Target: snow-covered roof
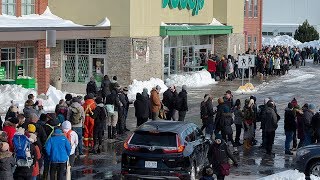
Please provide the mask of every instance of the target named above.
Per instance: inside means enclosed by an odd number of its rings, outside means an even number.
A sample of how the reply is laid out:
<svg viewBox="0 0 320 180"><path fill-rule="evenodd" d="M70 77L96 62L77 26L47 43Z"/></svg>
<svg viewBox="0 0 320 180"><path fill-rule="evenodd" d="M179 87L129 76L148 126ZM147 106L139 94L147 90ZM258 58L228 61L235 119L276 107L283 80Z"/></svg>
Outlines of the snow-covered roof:
<svg viewBox="0 0 320 180"><path fill-rule="evenodd" d="M101 27L106 27L111 26L110 20L106 17L105 17L104 21L103 21L99 24L96 26Z"/></svg>
<svg viewBox="0 0 320 180"><path fill-rule="evenodd" d="M204 24L202 25L217 26L225 26L215 18L213 18L211 23L209 24ZM182 24L169 24L162 22L161 21L161 26L194 26L191 24L184 24L186 23Z"/></svg>

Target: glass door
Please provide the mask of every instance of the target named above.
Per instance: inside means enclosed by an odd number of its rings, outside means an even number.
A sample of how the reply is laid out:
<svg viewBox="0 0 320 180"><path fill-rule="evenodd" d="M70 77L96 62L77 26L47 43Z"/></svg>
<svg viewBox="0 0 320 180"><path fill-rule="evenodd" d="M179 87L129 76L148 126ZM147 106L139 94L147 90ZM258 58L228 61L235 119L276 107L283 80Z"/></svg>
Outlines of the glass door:
<svg viewBox="0 0 320 180"><path fill-rule="evenodd" d="M105 58L101 57L92 57L91 59L92 69L92 73L91 73L94 78L95 78L97 85L97 87L100 87L101 85L102 80L103 82L103 77L105 74Z"/></svg>

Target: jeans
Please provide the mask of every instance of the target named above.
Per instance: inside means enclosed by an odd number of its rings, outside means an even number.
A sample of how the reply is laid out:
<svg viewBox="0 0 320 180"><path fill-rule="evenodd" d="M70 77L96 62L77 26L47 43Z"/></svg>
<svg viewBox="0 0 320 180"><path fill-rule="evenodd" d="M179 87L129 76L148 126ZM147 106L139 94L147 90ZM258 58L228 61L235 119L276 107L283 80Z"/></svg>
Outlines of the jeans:
<svg viewBox="0 0 320 180"><path fill-rule="evenodd" d="M66 167L66 163L51 163L50 166L50 180L63 180L65 179ZM57 173L57 178L55 178L56 176Z"/></svg>
<svg viewBox="0 0 320 180"><path fill-rule="evenodd" d="M179 117L178 121L184 121L186 114L187 111L179 111Z"/></svg>
<svg viewBox="0 0 320 180"><path fill-rule="evenodd" d="M285 141L285 151L288 152L290 151L290 145L293 140L293 136L294 132L292 131L285 131L286 138Z"/></svg>
<svg viewBox="0 0 320 180"><path fill-rule="evenodd" d="M305 135L304 142L303 146L306 146L311 144L312 138L311 132L306 131L305 133L304 131L304 137Z"/></svg>
<svg viewBox="0 0 320 180"><path fill-rule="evenodd" d="M210 137L212 137L214 129L214 125L210 123L211 124L207 124L205 128L206 128L205 131L205 133L210 135Z"/></svg>
<svg viewBox="0 0 320 180"><path fill-rule="evenodd" d="M238 143L240 142L241 131L242 129L242 124L235 124L236 126L236 133L235 142Z"/></svg>
<svg viewBox="0 0 320 180"><path fill-rule="evenodd" d="M82 142L83 144L82 139L82 127L72 127L72 130L76 132L78 136L78 146L76 147L76 151L78 151L78 154L81 155L83 154L82 145L83 147Z"/></svg>

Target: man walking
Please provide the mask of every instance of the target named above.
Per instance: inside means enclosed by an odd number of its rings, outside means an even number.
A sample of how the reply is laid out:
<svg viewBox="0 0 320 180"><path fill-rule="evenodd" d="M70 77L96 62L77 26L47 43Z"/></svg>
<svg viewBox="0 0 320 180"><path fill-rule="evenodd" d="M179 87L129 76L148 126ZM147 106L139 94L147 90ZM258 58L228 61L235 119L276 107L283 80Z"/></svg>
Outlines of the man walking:
<svg viewBox="0 0 320 180"><path fill-rule="evenodd" d="M274 145L275 132L278 126L277 121L278 123L277 116L277 115L274 110L275 105L273 101L271 100L269 100L267 104L267 107L265 111L264 127L265 131L266 144L266 153L269 155L271 155L272 151L273 143Z"/></svg>

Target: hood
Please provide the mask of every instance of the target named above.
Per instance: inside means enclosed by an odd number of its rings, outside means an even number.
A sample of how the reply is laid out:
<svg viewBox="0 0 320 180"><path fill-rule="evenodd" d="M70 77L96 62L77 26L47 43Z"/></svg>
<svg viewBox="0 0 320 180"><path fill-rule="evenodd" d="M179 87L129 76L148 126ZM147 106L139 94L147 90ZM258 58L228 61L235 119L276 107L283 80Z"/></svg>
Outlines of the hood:
<svg viewBox="0 0 320 180"><path fill-rule="evenodd" d="M12 153L8 151L4 151L6 152L0 152L0 160L6 158L8 158L12 156Z"/></svg>
<svg viewBox="0 0 320 180"><path fill-rule="evenodd" d="M57 129L54 130L54 135L63 135L63 134L62 130L57 128Z"/></svg>
<svg viewBox="0 0 320 180"><path fill-rule="evenodd" d="M204 102L207 102L209 100L210 96L206 96L204 99Z"/></svg>
<svg viewBox="0 0 320 180"><path fill-rule="evenodd" d="M71 107L75 107L76 108L81 107L81 104L77 102L73 102L71 105Z"/></svg>
<svg viewBox="0 0 320 180"><path fill-rule="evenodd" d="M95 101L94 99L88 99L86 100L85 101L84 105L89 105L96 102Z"/></svg>
<svg viewBox="0 0 320 180"><path fill-rule="evenodd" d="M284 111L292 111L294 109L289 109L288 107L284 109L286 110Z"/></svg>
<svg viewBox="0 0 320 180"><path fill-rule="evenodd" d="M71 123L68 121L64 121L62 124L62 129L68 131L72 128Z"/></svg>
<svg viewBox="0 0 320 180"><path fill-rule="evenodd" d="M94 79L93 81L90 80L88 84L95 84L95 83Z"/></svg>

